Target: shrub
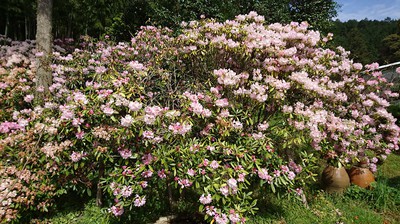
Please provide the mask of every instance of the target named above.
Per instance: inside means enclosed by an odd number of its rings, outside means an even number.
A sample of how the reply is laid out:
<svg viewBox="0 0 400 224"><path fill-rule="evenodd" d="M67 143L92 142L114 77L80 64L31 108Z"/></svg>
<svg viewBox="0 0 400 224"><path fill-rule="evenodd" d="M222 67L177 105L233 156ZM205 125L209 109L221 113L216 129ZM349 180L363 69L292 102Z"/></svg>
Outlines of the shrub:
<svg viewBox="0 0 400 224"><path fill-rule="evenodd" d="M2 47L2 64L0 82L3 111L0 124L1 158L0 171L7 174L0 195L5 202L0 209L0 216L5 220L16 218L17 211L41 208L46 209L53 197L71 189L90 194L96 189L99 200L105 188L107 202L113 215L120 216L127 210L143 206L157 189L163 189L170 200L173 188L181 192L190 190L198 195L199 210L209 221L213 220L217 223L240 223L257 210L257 199L252 192L268 190L290 192L301 197L303 185L315 175L312 168L318 158L328 158L342 164L352 164L362 158L367 158L372 169L392 151L398 149L399 127L395 125L395 119L386 110L389 98L399 96L386 89L389 85L377 69L377 64L363 66L350 60L342 47L335 50L324 48L330 36L321 38L319 32L307 29L307 23L275 24L265 25L263 17L252 12L247 15L238 15L235 20L219 23L209 19L182 24L182 34L175 36L166 28L145 27L128 43L114 43L107 41L87 41L69 54L54 52L53 83L50 88L51 96L41 105L36 105L33 85L35 69L34 50L29 46L20 54L14 51L25 43ZM14 191L17 186L29 188L29 191ZM29 173L29 178L21 178L22 173Z"/></svg>

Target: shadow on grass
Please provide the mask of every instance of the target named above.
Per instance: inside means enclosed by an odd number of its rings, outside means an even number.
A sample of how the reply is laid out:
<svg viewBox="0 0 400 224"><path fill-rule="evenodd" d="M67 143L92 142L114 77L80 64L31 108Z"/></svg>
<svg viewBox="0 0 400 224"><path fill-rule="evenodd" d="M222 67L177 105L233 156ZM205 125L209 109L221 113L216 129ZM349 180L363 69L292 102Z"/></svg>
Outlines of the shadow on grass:
<svg viewBox="0 0 400 224"><path fill-rule="evenodd" d="M398 176L396 177L388 178L387 183L388 186L395 188L400 189L400 176Z"/></svg>

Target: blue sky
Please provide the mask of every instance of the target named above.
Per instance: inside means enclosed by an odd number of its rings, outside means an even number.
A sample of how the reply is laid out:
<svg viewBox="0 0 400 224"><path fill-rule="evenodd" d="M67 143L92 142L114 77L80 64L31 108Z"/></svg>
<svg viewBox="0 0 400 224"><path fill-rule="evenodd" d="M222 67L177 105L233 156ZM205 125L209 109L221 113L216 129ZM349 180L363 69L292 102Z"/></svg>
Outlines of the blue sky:
<svg viewBox="0 0 400 224"><path fill-rule="evenodd" d="M387 17L391 17L393 19L400 19L400 0L335 0L342 6L339 10L338 15L338 19L342 21L346 21L350 19L363 20L361 19L367 18L371 20L382 20Z"/></svg>

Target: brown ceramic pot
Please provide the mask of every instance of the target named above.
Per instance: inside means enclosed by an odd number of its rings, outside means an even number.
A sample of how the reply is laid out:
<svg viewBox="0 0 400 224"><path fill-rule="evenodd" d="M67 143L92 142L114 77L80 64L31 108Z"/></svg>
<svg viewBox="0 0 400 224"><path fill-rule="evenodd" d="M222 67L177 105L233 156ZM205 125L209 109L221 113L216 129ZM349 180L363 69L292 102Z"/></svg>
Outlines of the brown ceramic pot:
<svg viewBox="0 0 400 224"><path fill-rule="evenodd" d="M331 193L343 193L346 188L350 185L350 180L349 176L344 167L339 168L332 166L329 165L324 169L322 173L321 180L323 186L326 192Z"/></svg>
<svg viewBox="0 0 400 224"><path fill-rule="evenodd" d="M351 183L359 186L363 188L367 188L369 187L371 183L375 181L374 175L370 170L369 168L363 165L359 166L357 166L350 169L349 174Z"/></svg>

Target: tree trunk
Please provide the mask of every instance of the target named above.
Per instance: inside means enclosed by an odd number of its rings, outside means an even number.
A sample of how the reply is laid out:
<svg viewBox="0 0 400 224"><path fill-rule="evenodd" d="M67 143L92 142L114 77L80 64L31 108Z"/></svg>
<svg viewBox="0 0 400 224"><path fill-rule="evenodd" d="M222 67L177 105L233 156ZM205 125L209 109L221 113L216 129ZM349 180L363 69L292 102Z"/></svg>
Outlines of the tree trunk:
<svg viewBox="0 0 400 224"><path fill-rule="evenodd" d="M25 40L28 39L28 34L29 36L28 29L28 19L26 15L24 17L25 33Z"/></svg>
<svg viewBox="0 0 400 224"><path fill-rule="evenodd" d="M6 18L5 31L5 35L7 38L8 34L9 20L9 14L10 13L6 12Z"/></svg>
<svg viewBox="0 0 400 224"><path fill-rule="evenodd" d="M36 87L37 95L39 100L43 100L45 96L49 91L49 87L52 82L51 62L52 54L52 16L53 0L37 0L37 24L36 43L37 51L43 53L43 56L39 57L36 78Z"/></svg>
<svg viewBox="0 0 400 224"><path fill-rule="evenodd" d="M103 179L104 174L105 166L104 168L104 164L101 160L101 162L99 166L99 179L97 185L96 200L96 204L99 208L100 207L103 205L103 199L102 201L103 195L102 187L101 182L102 177Z"/></svg>

